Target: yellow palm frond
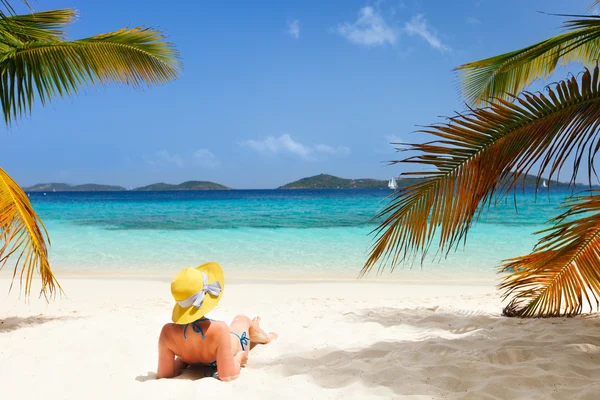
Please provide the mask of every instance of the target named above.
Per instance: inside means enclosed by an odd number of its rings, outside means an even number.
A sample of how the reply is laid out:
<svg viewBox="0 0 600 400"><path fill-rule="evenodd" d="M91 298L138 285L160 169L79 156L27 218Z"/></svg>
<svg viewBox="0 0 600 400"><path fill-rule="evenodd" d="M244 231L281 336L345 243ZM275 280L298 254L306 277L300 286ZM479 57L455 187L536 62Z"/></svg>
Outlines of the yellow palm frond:
<svg viewBox="0 0 600 400"><path fill-rule="evenodd" d="M4 170L0 169L0 270L4 267L9 259L16 259L13 274L13 283L18 274L20 285L24 289L26 296L30 293L33 276L36 271L40 274L42 281L41 294L48 296L53 295L59 286L49 265L46 241L49 243L48 235L41 221L33 209L27 196L23 191L8 175Z"/></svg>
<svg viewBox="0 0 600 400"><path fill-rule="evenodd" d="M155 85L170 81L178 76L180 65L177 52L171 44L165 41L161 33L151 28L140 27L122 30L75 41L49 40L23 40L22 32L9 26L4 29L9 40L0 41L0 96L4 117L7 123L30 112L36 97L44 104L55 96L66 96L77 93L80 86L89 83L105 84L111 82L120 83L138 87L145 85ZM73 14L64 11L65 18Z"/></svg>
<svg viewBox="0 0 600 400"><path fill-rule="evenodd" d="M536 168L539 182L543 173L551 179L557 176L565 163L573 163L572 182L582 162L586 164L591 175L594 171L593 160L600 147L598 132L600 124L600 96L599 71L596 67L593 72L584 71L579 82L573 77L548 88L545 94L525 93L513 103L502 100L486 109L476 109L450 119L448 123L430 126L420 131L432 136L434 140L424 143L408 145L407 151L416 151L417 155L396 162L426 167L424 172L412 171L402 175L427 178L399 192L379 216L382 222L374 232L375 240L362 273L366 273L379 262L382 269L389 265L392 269L409 257L428 250L437 232L440 251L446 254L465 237L479 210L493 199L504 195L514 186L518 178Z"/></svg>
<svg viewBox="0 0 600 400"><path fill-rule="evenodd" d="M499 288L504 291L504 299L511 297L510 302L503 311L506 316L537 317L573 316L580 313L585 302L591 310L598 307L600 296L600 191L591 191L583 195L573 197L567 201L568 210L553 220L557 225L540 233L547 233L538 243L534 252L528 255L508 260L500 271L507 274Z"/></svg>
<svg viewBox="0 0 600 400"><path fill-rule="evenodd" d="M536 79L545 79L555 70L558 65L565 65L574 62L580 62L590 69L594 67L600 57L600 16L576 16L580 19L567 21L564 26L568 31L562 34L516 51L461 65L456 69L459 73L463 96L468 103L477 106L484 106L501 98L507 100L518 94Z"/></svg>

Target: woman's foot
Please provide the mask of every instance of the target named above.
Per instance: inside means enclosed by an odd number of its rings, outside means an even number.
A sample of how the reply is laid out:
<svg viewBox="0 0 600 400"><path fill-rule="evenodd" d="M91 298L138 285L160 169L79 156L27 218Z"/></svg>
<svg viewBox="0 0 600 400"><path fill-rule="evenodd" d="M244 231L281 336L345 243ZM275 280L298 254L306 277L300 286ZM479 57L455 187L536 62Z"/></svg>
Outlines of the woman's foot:
<svg viewBox="0 0 600 400"><path fill-rule="evenodd" d="M259 326L260 322L260 317L255 317L251 322L249 328L249 334L251 343L260 344L267 344L278 337L277 333L271 332L267 333Z"/></svg>

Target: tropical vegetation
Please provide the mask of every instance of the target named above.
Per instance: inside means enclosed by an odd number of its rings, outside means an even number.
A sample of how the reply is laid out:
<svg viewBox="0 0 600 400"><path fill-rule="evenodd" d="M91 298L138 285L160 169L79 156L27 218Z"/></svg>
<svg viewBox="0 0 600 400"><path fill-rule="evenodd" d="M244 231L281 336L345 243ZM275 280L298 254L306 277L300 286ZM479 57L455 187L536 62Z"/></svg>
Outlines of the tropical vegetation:
<svg viewBox="0 0 600 400"><path fill-rule="evenodd" d="M557 178L565 165L572 169L569 182L573 185L578 176L585 175L590 184L596 175L595 157L600 149L600 74L597 63L600 56L600 17L593 15L567 16L562 34L525 48L458 67L463 95L469 106L468 112L451 117L444 123L429 126L420 130L432 138L424 143L404 145L413 155L394 162L409 166L404 176L426 178L398 193L380 214L381 224L374 232L375 239L362 273L366 273L375 266L392 268L418 254L422 256L435 244L446 255L463 241L483 208L502 198L518 186L517 178L532 171L539 186L541 179ZM509 304L503 309L506 316L534 317L571 316L597 307L600 299L600 192L591 189L568 198L561 215L554 219L530 254L505 261L500 268L504 278L499 286ZM536 93L524 91L533 81L549 77L558 66L576 63L583 64L582 73L557 82Z"/></svg>
<svg viewBox="0 0 600 400"><path fill-rule="evenodd" d="M231 188L217 183L206 181L188 181L178 184L157 183L133 189L133 190L138 191L171 191L194 190L230 190Z"/></svg>
<svg viewBox="0 0 600 400"><path fill-rule="evenodd" d="M85 192L96 191L126 191L127 189L121 186L109 185L95 184L91 184L71 185L64 183L42 183L27 187L21 188L26 192L80 192L87 191Z"/></svg>
<svg viewBox="0 0 600 400"><path fill-rule="evenodd" d="M65 39L65 27L76 18L76 10L66 9L31 13L27 15L16 15L8 0L0 0L0 6L5 7L0 12L0 102L6 126L23 116L31 113L34 102L39 101L43 106L56 97L64 97L76 94L83 85L116 83L136 87L156 85L167 82L177 77L180 66L178 54L173 46L155 29L142 27L128 28L83 39L69 41ZM36 272L41 275L41 294L48 296L54 294L60 287L50 267L48 255L49 236L40 219L36 214L26 194L4 170L0 169L0 269L6 266L9 259L14 260L13 283L17 277L26 295L30 293L33 278Z"/></svg>
<svg viewBox="0 0 600 400"><path fill-rule="evenodd" d="M387 188L388 181L367 178L359 179L348 179L326 174L321 174L313 176L302 178L298 180L288 183L279 187L278 189L330 189L353 188Z"/></svg>

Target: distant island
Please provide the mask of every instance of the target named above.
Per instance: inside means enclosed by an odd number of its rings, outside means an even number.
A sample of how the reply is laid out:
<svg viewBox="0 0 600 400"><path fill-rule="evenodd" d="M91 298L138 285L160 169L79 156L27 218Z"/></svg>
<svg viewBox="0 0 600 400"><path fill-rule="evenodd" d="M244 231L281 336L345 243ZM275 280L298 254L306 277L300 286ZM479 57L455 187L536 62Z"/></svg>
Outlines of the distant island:
<svg viewBox="0 0 600 400"><path fill-rule="evenodd" d="M353 179L348 179L326 174L320 174L315 176L303 178L279 187L278 189L333 189L364 188L387 188L388 181L369 178ZM406 180L398 180L398 185L400 186ZM415 181L413 178L411 181Z"/></svg>
<svg viewBox="0 0 600 400"><path fill-rule="evenodd" d="M53 191L60 192L71 192L94 191L125 191L126 187L109 185L91 184L71 185L63 183L42 183L44 184L39 184L29 187L25 187L22 189L26 192L49 192Z"/></svg>
<svg viewBox="0 0 600 400"><path fill-rule="evenodd" d="M121 186L93 184L71 185L63 183L45 183L23 188L24 192L85 192L114 191L126 191L127 189ZM157 183L132 189L135 191L166 191L189 190L230 190L231 188L215 183L206 181L187 181L180 184L176 184Z"/></svg>
<svg viewBox="0 0 600 400"><path fill-rule="evenodd" d="M157 183L133 189L133 190L138 191L165 191L188 190L231 190L231 188L212 182L203 181L187 181L177 185L164 183Z"/></svg>
<svg viewBox="0 0 600 400"><path fill-rule="evenodd" d="M388 189L388 181L369 178L348 179L326 174L320 174L310 177L306 177L279 187L279 189ZM92 184L71 185L64 183L43 183L28 187L23 187L24 192L89 192L112 191L127 191L125 187L112 185ZM158 183L130 189L134 191L182 191L205 190L231 190L231 188L217 183L206 181L188 181L178 184ZM521 176L517 181L516 187L536 187L536 177L532 175ZM424 180L423 178L397 178L398 189L402 189ZM565 186L569 184L552 180L552 182L545 182L550 186Z"/></svg>
<svg viewBox="0 0 600 400"><path fill-rule="evenodd" d="M278 189L329 189L370 188L388 188L388 181L368 178L358 179L348 179L326 174L321 174L310 177L306 177L279 187ZM524 186L527 187L532 187L536 186L537 177L529 175L519 177L516 183L516 187ZM423 178L397 178L398 189L404 188L424 180ZM554 180L548 185L553 186L566 186L568 183L562 183Z"/></svg>

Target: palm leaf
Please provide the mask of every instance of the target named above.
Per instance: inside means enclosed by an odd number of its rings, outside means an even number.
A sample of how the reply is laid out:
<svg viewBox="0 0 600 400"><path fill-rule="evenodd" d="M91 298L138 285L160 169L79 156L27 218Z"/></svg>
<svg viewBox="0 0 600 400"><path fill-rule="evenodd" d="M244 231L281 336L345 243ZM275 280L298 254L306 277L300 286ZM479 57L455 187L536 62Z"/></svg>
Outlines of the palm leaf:
<svg viewBox="0 0 600 400"><path fill-rule="evenodd" d="M510 273L499 286L504 292L504 298L513 297L503 312L506 316L536 317L571 316L580 313L585 302L591 309L598 308L600 293L600 192L592 191L586 194L574 197L567 202L568 210L554 220L555 226L541 233L548 234L539 241L534 252L528 255L508 260L500 271Z"/></svg>
<svg viewBox="0 0 600 400"><path fill-rule="evenodd" d="M8 175L4 170L0 169L0 270L4 267L9 258L16 258L13 274L13 282L17 275L26 295L30 292L33 276L36 271L41 275L42 282L41 293L47 296L53 295L59 285L54 276L49 265L46 241L50 242L47 233L41 221L33 209L26 194L22 190Z"/></svg>
<svg viewBox="0 0 600 400"><path fill-rule="evenodd" d="M61 9L34 13L26 15L10 16L0 18L0 41L6 43L14 40L27 42L37 40L45 41L52 40L63 40L65 35L64 27L75 20L77 14L75 10L69 9Z"/></svg>
<svg viewBox="0 0 600 400"><path fill-rule="evenodd" d="M11 3L13 2L6 0L0 0L0 18L3 18L7 16L14 15L15 11ZM31 9L31 8L27 0L20 0L20 2L24 4L26 6Z"/></svg>
<svg viewBox="0 0 600 400"><path fill-rule="evenodd" d="M555 70L558 65L565 65L574 62L581 62L588 68L593 68L600 57L600 16L573 16L580 18L568 21L563 26L569 31L525 48L478 61L465 64L458 67L461 84L462 93L467 103L479 106L486 105L490 101L495 101L499 98L510 99L521 91L535 80L540 78L545 79Z"/></svg>
<svg viewBox="0 0 600 400"><path fill-rule="evenodd" d="M413 171L402 174L407 176L428 178L399 192L378 217L382 222L374 232L375 238L369 257L362 270L363 275L380 262L380 270L388 266L393 267L422 251L425 256L437 232L440 251L447 255L465 236L482 206L491 204L491 200L506 195L520 176L537 167L538 185L543 173L557 178L564 164L573 160L572 183L582 162L587 164L590 182L593 171L593 160L600 147L597 128L600 124L600 96L599 71L596 67L592 74L588 71L582 74L580 84L574 76L548 89L546 94L525 93L513 103L502 100L486 109L476 109L450 119L449 123L430 126L420 131L433 136L434 140L426 143L408 145L407 149L419 154L396 162L426 167L424 172Z"/></svg>
<svg viewBox="0 0 600 400"><path fill-rule="evenodd" d="M68 42L59 40L42 40L28 41L16 40L0 43L0 96L4 117L7 123L30 112L36 97L44 104L57 94L62 97L75 94L82 85L89 83L105 84L111 82L126 84L136 87L160 84L178 77L179 67L178 54L172 45L164 40L164 36L154 29L139 27L131 29L126 29L85 39Z"/></svg>

